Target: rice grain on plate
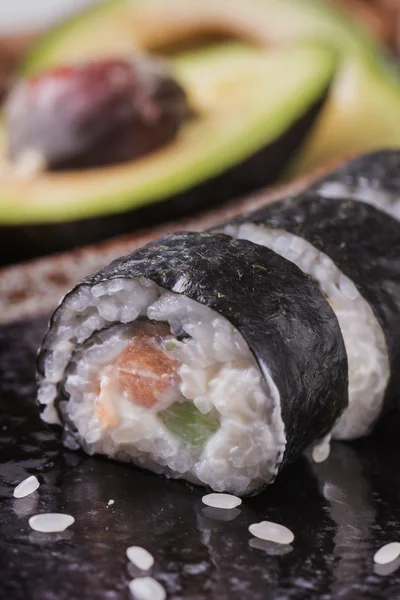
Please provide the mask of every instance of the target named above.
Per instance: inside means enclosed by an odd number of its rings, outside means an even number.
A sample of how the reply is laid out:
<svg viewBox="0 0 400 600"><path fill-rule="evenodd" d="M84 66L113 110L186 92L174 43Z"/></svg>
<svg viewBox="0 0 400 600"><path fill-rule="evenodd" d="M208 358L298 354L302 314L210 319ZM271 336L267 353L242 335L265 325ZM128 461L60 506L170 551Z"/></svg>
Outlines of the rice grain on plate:
<svg viewBox="0 0 400 600"><path fill-rule="evenodd" d="M286 527L280 524L269 521L262 521L262 522L251 524L249 528L250 533L257 538L273 542L280 544L291 544L294 539L294 535L292 531Z"/></svg>
<svg viewBox="0 0 400 600"><path fill-rule="evenodd" d="M148 570L152 567L154 563L154 559L152 555L145 549L141 547L137 546L132 546L127 548L126 553L127 557L138 569L143 570Z"/></svg>
<svg viewBox="0 0 400 600"><path fill-rule="evenodd" d="M18 499L23 498L33 493L39 488L40 484L38 480L35 476L30 476L24 480L17 485L13 492L13 496Z"/></svg>
<svg viewBox="0 0 400 600"><path fill-rule="evenodd" d="M45 513L39 514L30 517L29 522L30 527L36 531L46 533L61 532L65 530L72 525L75 521L74 517L70 515L61 513Z"/></svg>

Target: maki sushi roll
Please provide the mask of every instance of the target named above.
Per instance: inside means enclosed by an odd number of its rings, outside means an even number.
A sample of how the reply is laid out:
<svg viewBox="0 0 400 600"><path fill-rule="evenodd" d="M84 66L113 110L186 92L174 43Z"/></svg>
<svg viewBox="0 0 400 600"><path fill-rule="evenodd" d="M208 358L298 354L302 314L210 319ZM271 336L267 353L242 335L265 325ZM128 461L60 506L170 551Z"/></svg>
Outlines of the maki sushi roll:
<svg viewBox="0 0 400 600"><path fill-rule="evenodd" d="M63 425L66 445L133 463L160 473L241 495L258 492L272 480L284 465L328 433L347 405L347 357L337 317L316 284L294 264L267 248L217 233L184 233L171 235L111 263L108 267L82 281L66 296L54 314L38 358L39 400L45 407L44 420Z"/></svg>
<svg viewBox="0 0 400 600"><path fill-rule="evenodd" d="M348 162L338 169L315 182L309 190L327 198L347 198L366 202L387 213L396 219L400 221L400 151L394 150L384 150L376 152L369 153L356 158Z"/></svg>
<svg viewBox="0 0 400 600"><path fill-rule="evenodd" d="M325 198L310 192L299 197L286 199L239 218L222 228L227 234L271 248L298 266L315 280L337 316L347 352L349 373L349 406L333 429L333 437L340 439L354 439L367 434L384 411L392 405L400 387L400 262L399 258L400 238L400 227L398 222L383 212L366 203L344 198Z"/></svg>

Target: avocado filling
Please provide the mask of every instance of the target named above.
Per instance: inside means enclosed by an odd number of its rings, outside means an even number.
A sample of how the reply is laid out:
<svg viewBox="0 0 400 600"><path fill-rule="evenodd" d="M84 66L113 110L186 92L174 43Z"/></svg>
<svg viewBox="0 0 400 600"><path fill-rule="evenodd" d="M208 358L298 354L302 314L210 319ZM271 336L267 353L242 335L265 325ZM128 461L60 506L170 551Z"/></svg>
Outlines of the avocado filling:
<svg viewBox="0 0 400 600"><path fill-rule="evenodd" d="M167 409L159 412L158 416L169 430L186 444L190 446L203 446L212 435L217 432L220 426L219 419L211 413L203 414L196 408L192 402L187 401L185 402L177 402L173 404Z"/></svg>

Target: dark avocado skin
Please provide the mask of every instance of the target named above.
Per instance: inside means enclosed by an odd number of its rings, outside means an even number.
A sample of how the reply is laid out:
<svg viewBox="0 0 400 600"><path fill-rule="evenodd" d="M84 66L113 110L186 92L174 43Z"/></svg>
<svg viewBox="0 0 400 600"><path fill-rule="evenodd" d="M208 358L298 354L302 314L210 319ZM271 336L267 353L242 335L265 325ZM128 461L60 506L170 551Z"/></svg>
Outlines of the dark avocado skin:
<svg viewBox="0 0 400 600"><path fill-rule="evenodd" d="M305 239L322 252L329 256L337 266L356 286L364 299L368 301L382 328L386 341L390 362L391 374L385 398L385 410L393 406L394 400L400 396L400 223L381 211L366 203L355 200L324 198L314 193L306 193L302 196L283 200L258 211L241 217L235 222L251 222L273 228L282 229Z"/></svg>
<svg viewBox="0 0 400 600"><path fill-rule="evenodd" d="M323 96L316 101L301 118L296 121L274 141L240 164L234 166L220 175L182 193L159 202L123 213L66 222L32 225L0 226L0 265L13 263L92 243L120 234L132 232L141 228L168 221L184 215L194 214L255 190L276 181L309 133L327 97L327 89Z"/></svg>
<svg viewBox="0 0 400 600"><path fill-rule="evenodd" d="M315 283L292 263L267 248L242 240L236 241L224 234L198 233L183 233L167 236L125 257L121 257L102 270L82 281L78 286L90 286L117 278L146 277L171 292L178 282L179 293L209 307L229 320L243 335L264 374L269 372L281 395L281 410L287 441L284 457L276 455L276 464L281 465L298 457L308 446L328 433L348 403L348 386L347 357L337 318ZM38 373L42 376L47 351L42 350L38 358ZM53 315L49 333L54 328L63 309L62 305Z"/></svg>

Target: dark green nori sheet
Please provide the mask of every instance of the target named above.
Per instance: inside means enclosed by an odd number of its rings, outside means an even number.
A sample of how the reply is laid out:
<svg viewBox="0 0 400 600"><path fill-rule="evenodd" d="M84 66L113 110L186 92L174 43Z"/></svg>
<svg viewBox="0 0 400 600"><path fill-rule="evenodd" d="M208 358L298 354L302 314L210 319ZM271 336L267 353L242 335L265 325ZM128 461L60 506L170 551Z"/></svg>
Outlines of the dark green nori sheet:
<svg viewBox="0 0 400 600"><path fill-rule="evenodd" d="M370 304L384 332L390 360L391 376L386 393L385 408L389 408L400 394L400 226L399 222L369 204L352 199L324 198L316 194L307 193L299 197L288 198L250 214L242 216L234 222L251 222L277 229L282 229L303 238L331 258L338 267L356 286L362 295Z"/></svg>
<svg viewBox="0 0 400 600"><path fill-rule="evenodd" d="M281 410L286 429L287 443L283 462L294 459L307 447L330 431L336 419L347 406L348 396L347 357L336 316L314 282L293 264L267 248L242 240L236 241L226 235L206 233L183 233L167 236L125 257L121 257L102 270L77 285L90 285L118 278L146 277L167 290L174 291L175 285L179 293L209 307L229 320L243 335L263 372L270 374L281 395ZM45 350L38 361L42 369ZM277 465L283 457L277 456Z"/></svg>
<svg viewBox="0 0 400 600"><path fill-rule="evenodd" d="M382 150L377 152L368 153L349 161L337 169L319 179L310 187L310 191L318 193L322 186L327 183L339 183L347 188L344 195L350 198L366 191L371 195L376 192L390 196L394 194L397 198L400 194L400 151L396 150Z"/></svg>

